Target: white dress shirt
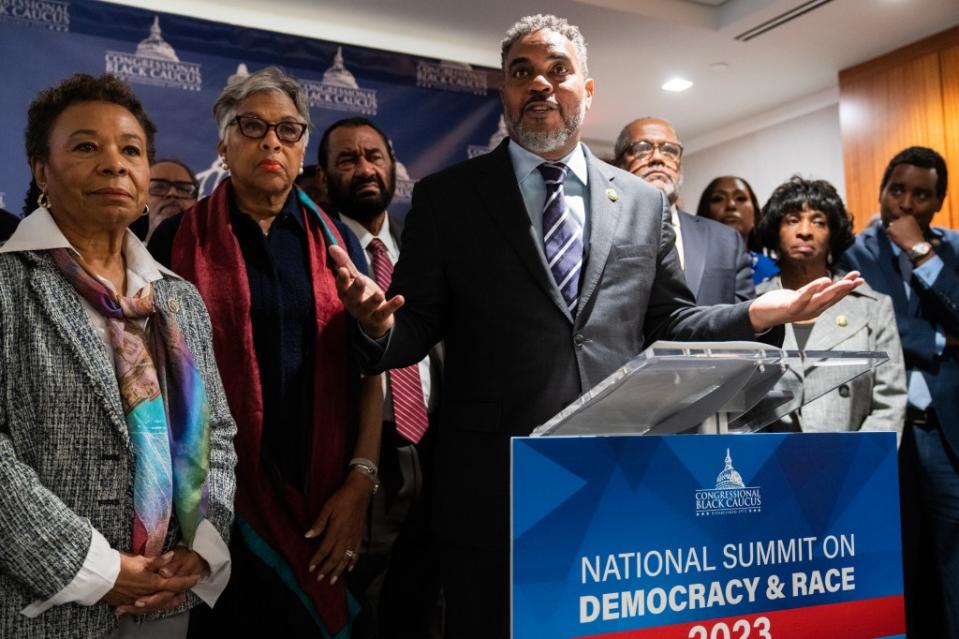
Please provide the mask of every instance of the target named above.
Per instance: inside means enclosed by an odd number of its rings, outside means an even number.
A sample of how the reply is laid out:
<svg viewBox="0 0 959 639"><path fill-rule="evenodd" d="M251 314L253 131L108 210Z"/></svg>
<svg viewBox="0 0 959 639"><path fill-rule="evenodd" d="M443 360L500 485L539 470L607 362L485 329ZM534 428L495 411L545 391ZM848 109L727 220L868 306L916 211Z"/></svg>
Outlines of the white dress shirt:
<svg viewBox="0 0 959 639"><path fill-rule="evenodd" d="M675 248L678 254L681 268L685 271L684 256L684 249L681 226L676 205L670 205L671 217L671 224L675 233Z"/></svg>
<svg viewBox="0 0 959 639"><path fill-rule="evenodd" d="M20 612L26 616L35 617L54 606L73 602L83 605L94 605L112 589L120 572L120 553L110 545L100 532L93 527L89 550L80 570L70 583L49 599L35 601ZM210 573L191 589L204 602L212 607L226 586L230 576L230 556L228 548L218 531L209 521L204 519L200 523L190 549L200 555L209 565ZM0 253L47 250L61 248L75 250L59 228L48 210L41 207L22 220L14 234L0 249ZM148 283L161 279L165 276L181 278L155 261L145 247L130 230L126 230L122 250L126 263L126 296L133 296ZM113 357L107 337L107 320L81 296L80 300L96 333L102 340L105 353L111 362ZM98 278L109 290L114 291L113 284L102 278ZM147 320L143 319L141 324L145 327Z"/></svg>

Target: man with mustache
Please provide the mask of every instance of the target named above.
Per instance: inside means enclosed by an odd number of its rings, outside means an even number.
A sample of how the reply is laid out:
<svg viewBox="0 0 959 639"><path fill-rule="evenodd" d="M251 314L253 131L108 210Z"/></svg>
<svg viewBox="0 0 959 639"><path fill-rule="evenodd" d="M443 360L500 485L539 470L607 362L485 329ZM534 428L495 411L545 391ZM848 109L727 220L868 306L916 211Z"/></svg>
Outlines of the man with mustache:
<svg viewBox="0 0 959 639"><path fill-rule="evenodd" d="M682 145L675 130L669 122L657 118L645 117L633 121L622 129L615 143L615 165L642 178L660 190L667 198L670 206L671 224L676 236L675 246L687 284L698 304L707 305L745 301L755 297L751 261L741 237L733 230L715 221L687 213L678 208L679 193L683 182Z"/></svg>
<svg viewBox="0 0 959 639"><path fill-rule="evenodd" d="M387 297L371 278L361 276L344 252L334 247L330 254L339 265L337 287L346 308L359 322L356 345L371 371L406 366L419 360L436 341L445 341L444 382L435 441L437 509L433 519L439 538L448 637L508 637L510 437L528 434L658 339L694 340L749 339L784 322L813 317L863 281L854 274L834 285L822 279L798 291L777 291L749 303L696 308L678 263L666 197L641 179L598 160L580 141L582 123L593 98L594 82L588 75L586 43L578 28L553 15L526 16L509 29L501 49L504 84L501 95L509 136L493 151L418 181L403 237L404 245Z"/></svg>
<svg viewBox="0 0 959 639"><path fill-rule="evenodd" d="M357 568L350 578L350 585L364 606L353 627L353 638L417 637L425 639L438 636L439 573L433 555L427 523L431 432L427 431L430 407L436 407L441 354L438 345L431 354L410 367L386 373L384 417L379 467L382 489L373 498L368 537ZM359 116L336 121L324 133L318 149L318 179L334 212L353 231L363 249L368 270L383 288L388 288L390 273L400 254L402 222L388 215L388 208L394 194L396 178L396 157L387 136L371 121Z"/></svg>

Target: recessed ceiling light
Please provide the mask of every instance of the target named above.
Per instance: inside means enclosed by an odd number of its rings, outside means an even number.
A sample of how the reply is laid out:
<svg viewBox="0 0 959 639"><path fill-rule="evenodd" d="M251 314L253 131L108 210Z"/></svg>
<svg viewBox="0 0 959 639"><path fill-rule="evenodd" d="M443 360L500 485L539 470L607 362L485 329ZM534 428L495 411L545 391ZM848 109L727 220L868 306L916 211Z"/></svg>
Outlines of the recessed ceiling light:
<svg viewBox="0 0 959 639"><path fill-rule="evenodd" d="M730 65L725 62L716 62L709 65L709 68L714 71L725 71L729 69Z"/></svg>
<svg viewBox="0 0 959 639"><path fill-rule="evenodd" d="M693 86L693 82L680 78L672 78L660 87L664 90L674 92L681 92L686 90Z"/></svg>

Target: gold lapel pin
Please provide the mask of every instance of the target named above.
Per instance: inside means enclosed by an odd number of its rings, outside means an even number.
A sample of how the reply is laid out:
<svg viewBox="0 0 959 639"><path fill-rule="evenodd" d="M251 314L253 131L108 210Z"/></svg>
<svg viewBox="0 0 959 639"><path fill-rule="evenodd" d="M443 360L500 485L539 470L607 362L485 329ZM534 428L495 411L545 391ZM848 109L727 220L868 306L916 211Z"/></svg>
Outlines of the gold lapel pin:
<svg viewBox="0 0 959 639"><path fill-rule="evenodd" d="M842 327L846 327L848 324L848 318L844 315L838 315L835 320L837 326Z"/></svg>
<svg viewBox="0 0 959 639"><path fill-rule="evenodd" d="M610 188L606 190L606 195L610 201L615 202L619 199L619 195L615 189Z"/></svg>
<svg viewBox="0 0 959 639"><path fill-rule="evenodd" d="M167 307L170 312L174 313L178 313L180 309L179 301L175 298L170 298L167 302Z"/></svg>

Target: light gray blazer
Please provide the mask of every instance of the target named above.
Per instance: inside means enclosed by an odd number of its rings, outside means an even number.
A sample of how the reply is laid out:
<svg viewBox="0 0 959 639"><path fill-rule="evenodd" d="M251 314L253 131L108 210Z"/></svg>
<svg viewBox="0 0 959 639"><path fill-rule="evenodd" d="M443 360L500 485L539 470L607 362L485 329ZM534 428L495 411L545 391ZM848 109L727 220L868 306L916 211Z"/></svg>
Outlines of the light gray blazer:
<svg viewBox="0 0 959 639"><path fill-rule="evenodd" d="M73 287L64 278L45 252L0 253L0 436L0 638L101 637L118 626L112 610L106 604L57 606L30 620L19 611L35 600L47 600L71 582L84 562L95 526L116 550L130 550L133 512L132 491L134 455L125 423L114 368ZM232 442L236 427L230 415L212 351L210 320L201 299L192 284L169 277L154 283L155 303L177 313L176 318L201 370L210 403L211 428L208 518L226 541L232 521L236 458ZM176 614L199 602L191 592L185 605L167 614ZM167 540L169 546L178 541L172 533Z"/></svg>
<svg viewBox="0 0 959 639"><path fill-rule="evenodd" d="M883 351L890 359L875 369L845 384L802 407L800 423L803 432L870 431L894 431L901 436L907 400L906 378L901 345L891 299L864 284L824 312L815 323L804 350L865 351ZM817 394L838 382L836 369L825 367L813 367L806 372L803 391L808 395ZM781 279L777 276L757 286L758 295L781 287ZM796 337L791 324L787 326L783 349L797 349Z"/></svg>

